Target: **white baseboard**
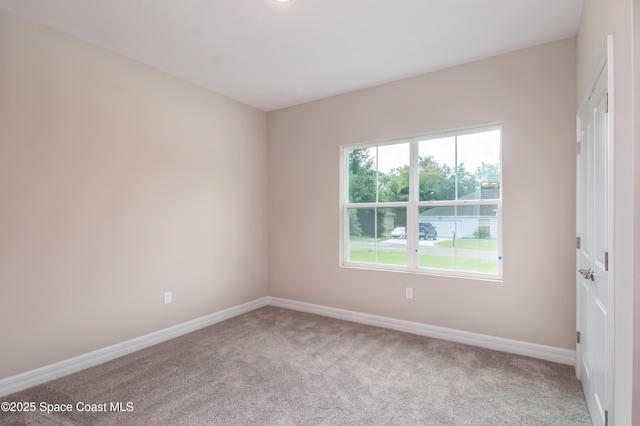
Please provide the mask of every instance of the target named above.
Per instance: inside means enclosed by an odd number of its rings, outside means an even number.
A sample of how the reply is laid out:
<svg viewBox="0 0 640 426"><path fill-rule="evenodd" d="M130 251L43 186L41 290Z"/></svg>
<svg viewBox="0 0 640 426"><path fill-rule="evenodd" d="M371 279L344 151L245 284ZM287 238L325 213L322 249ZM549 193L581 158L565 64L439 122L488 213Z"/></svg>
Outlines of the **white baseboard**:
<svg viewBox="0 0 640 426"><path fill-rule="evenodd" d="M262 307L268 304L268 296L250 302L233 307L155 332L72 358L23 373L0 380L0 397L44 383L114 359L191 332Z"/></svg>
<svg viewBox="0 0 640 426"><path fill-rule="evenodd" d="M358 323L396 330L418 335L466 344L504 352L516 354L563 364L575 365L575 351L561 348L507 339L486 335L462 331L374 315L285 299L269 297L269 305L350 321Z"/></svg>
<svg viewBox="0 0 640 426"><path fill-rule="evenodd" d="M0 397L32 387L100 364L225 320L259 308L268 305L321 315L334 318L431 337L521 355L571 365L575 365L575 351L571 350L478 334L374 315L274 297L265 297L233 307L152 333L56 363L0 380Z"/></svg>

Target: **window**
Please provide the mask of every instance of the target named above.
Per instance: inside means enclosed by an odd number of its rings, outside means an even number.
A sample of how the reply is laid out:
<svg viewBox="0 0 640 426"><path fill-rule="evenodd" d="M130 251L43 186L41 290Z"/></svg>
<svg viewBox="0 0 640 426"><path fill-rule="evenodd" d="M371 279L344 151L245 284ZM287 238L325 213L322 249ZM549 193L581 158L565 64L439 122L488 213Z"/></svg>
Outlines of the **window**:
<svg viewBox="0 0 640 426"><path fill-rule="evenodd" d="M500 278L502 274L501 237L501 126L492 126L363 145L343 147L342 212L342 265L462 276Z"/></svg>

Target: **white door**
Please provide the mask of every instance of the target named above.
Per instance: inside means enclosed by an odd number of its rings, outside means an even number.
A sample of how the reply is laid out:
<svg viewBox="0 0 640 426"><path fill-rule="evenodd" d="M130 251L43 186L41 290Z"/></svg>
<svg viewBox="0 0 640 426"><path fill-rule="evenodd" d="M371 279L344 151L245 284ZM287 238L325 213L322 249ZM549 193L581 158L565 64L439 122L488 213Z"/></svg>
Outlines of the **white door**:
<svg viewBox="0 0 640 426"><path fill-rule="evenodd" d="M580 303L580 378L593 424L597 426L606 424L608 407L607 394L609 340L608 335L609 295L608 282L608 239L609 227L608 208L609 204L608 183L608 160L609 150L607 78L606 66L580 116L580 147L578 159L578 235L580 239L577 260L579 270L577 275Z"/></svg>

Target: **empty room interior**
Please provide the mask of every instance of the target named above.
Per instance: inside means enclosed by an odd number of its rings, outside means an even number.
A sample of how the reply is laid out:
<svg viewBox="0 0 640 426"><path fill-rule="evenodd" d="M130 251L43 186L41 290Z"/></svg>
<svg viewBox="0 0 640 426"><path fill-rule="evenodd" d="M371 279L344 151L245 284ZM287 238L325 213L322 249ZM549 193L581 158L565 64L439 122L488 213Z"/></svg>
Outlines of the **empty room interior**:
<svg viewBox="0 0 640 426"><path fill-rule="evenodd" d="M163 419L176 424L545 424L640 425L640 292L634 291L640 275L640 165L639 128L640 2L636 0L501 1L189 0L180 2L0 0L0 424L161 424Z"/></svg>

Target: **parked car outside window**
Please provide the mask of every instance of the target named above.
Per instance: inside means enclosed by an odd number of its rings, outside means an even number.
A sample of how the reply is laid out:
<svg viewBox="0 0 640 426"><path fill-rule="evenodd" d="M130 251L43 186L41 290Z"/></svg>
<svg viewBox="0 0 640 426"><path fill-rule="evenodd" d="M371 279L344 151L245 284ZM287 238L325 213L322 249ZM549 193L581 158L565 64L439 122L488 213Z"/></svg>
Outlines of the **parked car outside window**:
<svg viewBox="0 0 640 426"><path fill-rule="evenodd" d="M406 231L405 227L395 227L391 233L391 237L394 238L406 238Z"/></svg>
<svg viewBox="0 0 640 426"><path fill-rule="evenodd" d="M427 222L425 223L420 223L419 226L419 239L423 239L426 240L430 239L435 240L437 239L437 234L436 227L434 227L431 223Z"/></svg>
<svg viewBox="0 0 640 426"><path fill-rule="evenodd" d="M437 240L437 234L436 227L430 223L426 222L427 223L420 223L418 229L418 233L419 239L424 240ZM397 227L392 230L391 234L390 234L392 238L407 238L406 227Z"/></svg>

